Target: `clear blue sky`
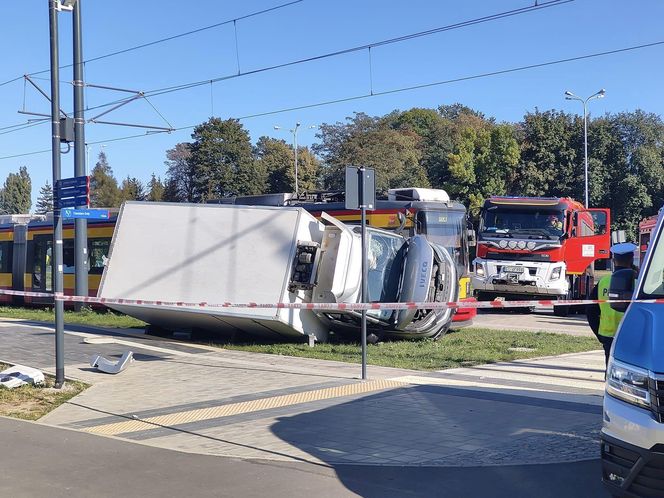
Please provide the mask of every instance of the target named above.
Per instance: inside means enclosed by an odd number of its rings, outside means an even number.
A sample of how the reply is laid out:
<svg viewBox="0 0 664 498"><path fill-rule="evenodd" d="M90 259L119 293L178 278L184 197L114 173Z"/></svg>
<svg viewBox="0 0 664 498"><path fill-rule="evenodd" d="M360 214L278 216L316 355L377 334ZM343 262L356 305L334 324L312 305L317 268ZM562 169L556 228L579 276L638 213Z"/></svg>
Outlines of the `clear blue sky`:
<svg viewBox="0 0 664 498"><path fill-rule="evenodd" d="M576 0L562 5L371 49L372 86L374 93L639 45L664 41L664 1ZM662 98L664 45L569 63L241 120L255 142L262 134L292 140L288 132L274 131L274 125L292 127L298 120L303 126L298 136L300 145L315 142L315 130L304 127L343 120L355 110L378 116L393 110L461 102L501 121L519 121L528 110L553 108L582 113L581 103L563 100L565 89L585 97L605 87L607 97L589 104L592 115L641 109L663 115L664 103ZM305 0L279 10L236 21L240 69L244 72L366 44L533 5L535 0L448 0L353 0ZM369 54L366 50L224 81L150 99L159 112L176 128L202 123L212 115L238 118L276 110L363 95L370 92ZM241 2L152 0L113 2L83 0L84 55L87 59L273 7L289 0L252 0ZM150 47L86 64L86 82L144 91L235 74L238 70L233 23ZM6 3L0 21L2 52L0 83L21 75L49 69L48 0L24 0ZM191 129L121 141L112 139L144 133L137 129L89 123L86 130L93 165L102 143L117 179L132 175L146 182L153 172L163 179L165 151L177 143L190 140ZM0 181L24 164L33 179L33 202L42 184L52 178L50 152L11 158L6 157L50 148L50 125L44 124L0 136ZM24 122L27 117L16 112L25 105L28 111L50 113L49 103L41 96L21 80L0 87L0 128ZM137 101L101 119L163 126L160 116L144 101ZM71 63L71 13L60 13L61 64ZM112 91L87 89L86 106L97 106L125 96ZM71 68L61 69L63 109L71 111ZM73 176L73 154L62 156L63 177ZM48 92L47 71L35 80Z"/></svg>

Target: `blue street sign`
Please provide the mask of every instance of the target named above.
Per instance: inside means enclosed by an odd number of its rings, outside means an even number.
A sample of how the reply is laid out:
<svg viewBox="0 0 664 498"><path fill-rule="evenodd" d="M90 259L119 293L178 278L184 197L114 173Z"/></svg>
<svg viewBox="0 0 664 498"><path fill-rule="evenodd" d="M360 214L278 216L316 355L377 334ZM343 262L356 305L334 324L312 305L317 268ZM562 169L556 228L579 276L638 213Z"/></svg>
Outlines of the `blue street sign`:
<svg viewBox="0 0 664 498"><path fill-rule="evenodd" d="M62 218L73 218L96 219L109 219L110 215L108 210L102 209L62 209L61 214Z"/></svg>
<svg viewBox="0 0 664 498"><path fill-rule="evenodd" d="M71 187L78 187L87 186L89 182L89 176L80 176L76 177L63 179L56 181L55 189L59 189Z"/></svg>
<svg viewBox="0 0 664 498"><path fill-rule="evenodd" d="M56 197L60 198L64 198L84 196L88 196L88 185L83 186L69 187L56 189Z"/></svg>
<svg viewBox="0 0 664 498"><path fill-rule="evenodd" d="M87 205L87 198L73 198L59 199L55 198L54 201L54 207L57 209L68 208L72 208L81 205Z"/></svg>

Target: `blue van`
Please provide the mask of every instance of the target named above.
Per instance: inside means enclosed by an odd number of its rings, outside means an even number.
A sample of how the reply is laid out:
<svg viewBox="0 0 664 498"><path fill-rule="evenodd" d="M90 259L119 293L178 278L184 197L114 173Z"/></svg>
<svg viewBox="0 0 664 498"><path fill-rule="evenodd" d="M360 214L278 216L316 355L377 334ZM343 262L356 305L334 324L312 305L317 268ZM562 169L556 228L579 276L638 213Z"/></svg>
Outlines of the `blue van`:
<svg viewBox="0 0 664 498"><path fill-rule="evenodd" d="M620 311L626 311L614 340L607 369L601 437L601 450L603 481L612 496L637 497L647 497L664 496L664 304L651 301L657 299L664 299L664 240L662 234L663 217L661 212L647 252L636 285L628 272L621 279L617 271L611 281L610 298L632 297L638 300L650 300L650 302L633 302L629 307L616 303L611 306Z"/></svg>

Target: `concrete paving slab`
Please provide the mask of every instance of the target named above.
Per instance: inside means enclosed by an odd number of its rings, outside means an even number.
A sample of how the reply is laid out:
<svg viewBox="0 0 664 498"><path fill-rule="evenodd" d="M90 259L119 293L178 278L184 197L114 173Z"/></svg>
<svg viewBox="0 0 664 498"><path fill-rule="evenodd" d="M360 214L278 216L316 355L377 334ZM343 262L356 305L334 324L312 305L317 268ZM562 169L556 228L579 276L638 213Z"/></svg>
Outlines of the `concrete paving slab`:
<svg viewBox="0 0 664 498"><path fill-rule="evenodd" d="M192 453L289 462L309 462L330 465L353 464L435 466L510 465L522 463L551 463L597 458L603 383L603 355L602 351L433 372L369 367L370 382L359 381L359 365L220 350L203 346L173 347L170 341L108 335L77 329L66 333L66 373L93 383L91 388L43 418L40 423L114 436L151 446ZM47 370L52 363L53 336L46 328L0 322L0 348L6 361L35 364ZM118 376L93 372L85 361L93 352L116 358L129 348L136 353L136 362Z"/></svg>

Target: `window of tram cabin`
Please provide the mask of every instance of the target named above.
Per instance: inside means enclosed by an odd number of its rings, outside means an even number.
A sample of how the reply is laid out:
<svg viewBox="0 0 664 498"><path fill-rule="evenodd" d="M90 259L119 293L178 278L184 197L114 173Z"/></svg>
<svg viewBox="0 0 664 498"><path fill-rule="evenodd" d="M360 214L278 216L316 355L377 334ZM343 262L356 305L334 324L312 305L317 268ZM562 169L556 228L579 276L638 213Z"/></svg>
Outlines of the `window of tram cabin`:
<svg viewBox="0 0 664 498"><path fill-rule="evenodd" d="M32 241L31 248L28 250L33 254L29 261L29 266L28 271L32 273L32 286L34 290L52 291L52 266L51 262L52 252L52 235L44 234L46 235L35 235Z"/></svg>
<svg viewBox="0 0 664 498"><path fill-rule="evenodd" d="M89 274L102 274L104 269L105 263L108 257L111 239L109 238L97 238L93 239L88 239L89 271Z"/></svg>
<svg viewBox="0 0 664 498"><path fill-rule="evenodd" d="M0 243L0 273L11 273L13 252L13 241L4 241Z"/></svg>
<svg viewBox="0 0 664 498"><path fill-rule="evenodd" d="M418 211L417 216L417 222L420 227L418 231L426 235L427 239L446 248L456 265L460 276L468 274L468 252L466 231L467 227L466 216L465 212L448 210L432 210L430 211Z"/></svg>

